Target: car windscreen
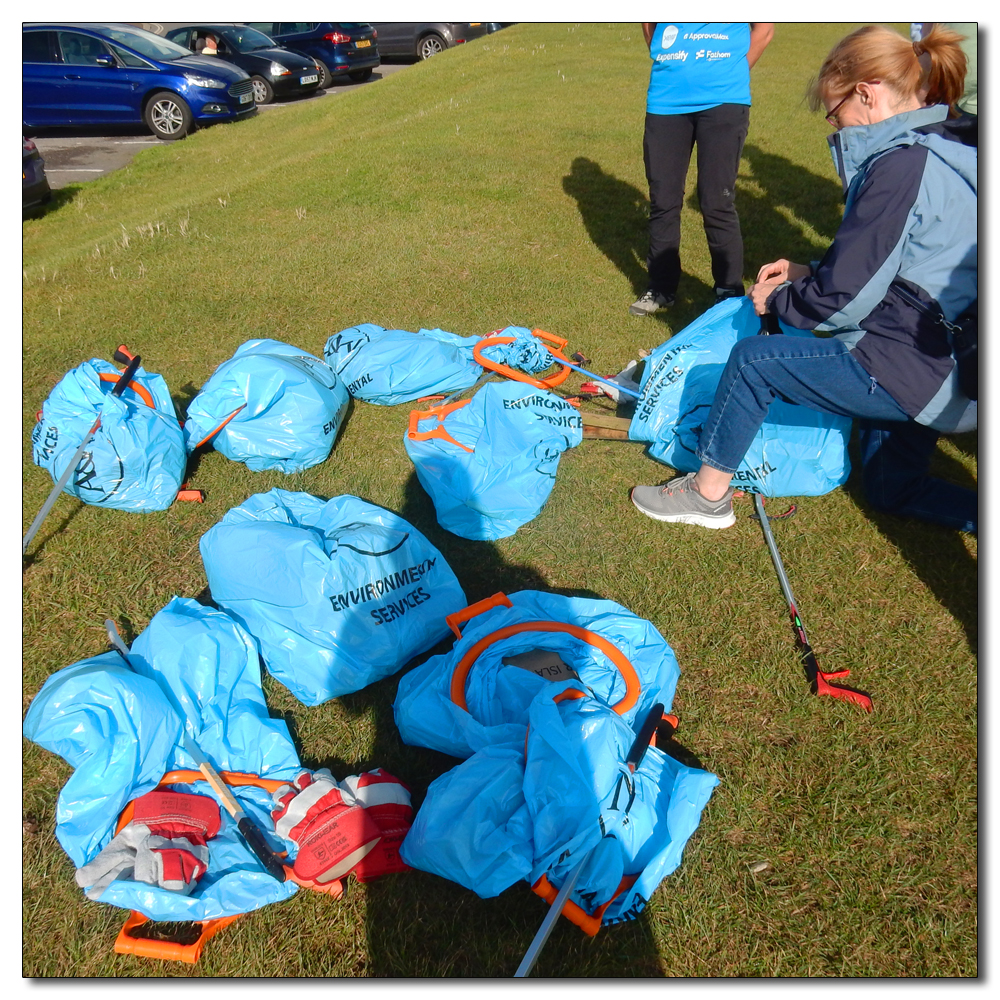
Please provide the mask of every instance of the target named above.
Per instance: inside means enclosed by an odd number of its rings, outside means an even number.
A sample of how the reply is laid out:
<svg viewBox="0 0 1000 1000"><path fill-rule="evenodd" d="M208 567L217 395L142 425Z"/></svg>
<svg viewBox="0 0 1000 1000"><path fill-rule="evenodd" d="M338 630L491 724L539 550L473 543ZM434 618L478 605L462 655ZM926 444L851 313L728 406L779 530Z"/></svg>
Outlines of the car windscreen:
<svg viewBox="0 0 1000 1000"><path fill-rule="evenodd" d="M241 28L228 28L222 32L224 38L237 53L245 54L256 50L275 47L276 43L270 37L255 29L248 27Z"/></svg>
<svg viewBox="0 0 1000 1000"><path fill-rule="evenodd" d="M148 32L117 27L108 27L103 29L101 33L107 37L121 44L150 59L168 62L191 56L191 52L176 43Z"/></svg>

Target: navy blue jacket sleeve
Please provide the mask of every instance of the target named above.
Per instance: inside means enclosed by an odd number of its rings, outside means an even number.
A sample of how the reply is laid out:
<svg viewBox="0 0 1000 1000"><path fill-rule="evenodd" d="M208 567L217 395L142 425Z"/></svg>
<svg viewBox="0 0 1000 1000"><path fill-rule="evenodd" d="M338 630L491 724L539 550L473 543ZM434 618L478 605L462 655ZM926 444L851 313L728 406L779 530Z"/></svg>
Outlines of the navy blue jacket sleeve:
<svg viewBox="0 0 1000 1000"><path fill-rule="evenodd" d="M850 194L848 207L834 240L813 275L780 287L768 299L768 308L784 322L795 328L834 331L859 328L861 322L882 300L899 269L926 161L926 150L920 146L907 146L885 153L873 163L856 191Z"/></svg>

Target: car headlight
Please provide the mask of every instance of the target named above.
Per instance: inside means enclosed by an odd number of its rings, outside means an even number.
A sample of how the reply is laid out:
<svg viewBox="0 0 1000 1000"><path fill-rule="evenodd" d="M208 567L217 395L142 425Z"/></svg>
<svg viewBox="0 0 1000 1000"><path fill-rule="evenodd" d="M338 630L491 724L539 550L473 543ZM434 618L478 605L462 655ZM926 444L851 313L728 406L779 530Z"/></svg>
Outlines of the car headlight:
<svg viewBox="0 0 1000 1000"><path fill-rule="evenodd" d="M186 80L195 86L203 88L218 89L224 89L227 85L225 82L216 78L210 78L186 73L184 75Z"/></svg>
<svg viewBox="0 0 1000 1000"><path fill-rule="evenodd" d="M270 74L273 77L289 74L291 71L283 65L276 61L272 61L269 68Z"/></svg>

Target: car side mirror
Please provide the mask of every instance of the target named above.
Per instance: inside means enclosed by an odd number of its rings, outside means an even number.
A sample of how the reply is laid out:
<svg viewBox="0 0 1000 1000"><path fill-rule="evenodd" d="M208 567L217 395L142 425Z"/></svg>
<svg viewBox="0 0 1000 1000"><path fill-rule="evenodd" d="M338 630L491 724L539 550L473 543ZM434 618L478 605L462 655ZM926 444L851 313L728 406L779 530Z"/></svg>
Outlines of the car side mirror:
<svg viewBox="0 0 1000 1000"><path fill-rule="evenodd" d="M117 66L114 56L107 54L100 54L95 57L95 64L99 66L111 68Z"/></svg>

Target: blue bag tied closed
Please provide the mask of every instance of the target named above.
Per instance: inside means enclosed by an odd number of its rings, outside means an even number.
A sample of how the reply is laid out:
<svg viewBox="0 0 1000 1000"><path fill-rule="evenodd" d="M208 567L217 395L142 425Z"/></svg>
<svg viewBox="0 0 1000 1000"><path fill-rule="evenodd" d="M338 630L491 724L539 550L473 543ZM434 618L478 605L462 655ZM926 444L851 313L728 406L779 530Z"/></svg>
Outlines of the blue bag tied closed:
<svg viewBox="0 0 1000 1000"><path fill-rule="evenodd" d="M653 351L647 359L640 384L641 392L629 429L630 440L650 442L650 456L682 472L696 472L701 464L695 453L701 428L707 418L723 370L736 341L759 334L760 322L748 297L737 297L718 303ZM733 478L734 487L772 497L823 495L845 483L851 468L847 450L852 420L775 399L761 428ZM811 333L780 324L785 336L811 337Z"/></svg>
<svg viewBox="0 0 1000 1000"><path fill-rule="evenodd" d="M350 396L336 373L327 364L298 348L273 339L250 340L239 347L231 359L219 366L188 408L184 432L188 451L210 442L217 451L257 472L275 468L287 474L303 471L328 459L348 408Z"/></svg>
<svg viewBox="0 0 1000 1000"><path fill-rule="evenodd" d="M267 669L301 701L311 706L360 689L393 673L449 634L445 617L466 605L463 589L442 555L420 532L398 515L349 495L324 501L307 494L276 489L253 496L230 512L201 538L201 552L213 600L238 620L257 641Z"/></svg>
<svg viewBox="0 0 1000 1000"><path fill-rule="evenodd" d="M175 596L133 643L129 665L116 653L106 653L80 661L50 676L30 705L23 727L24 736L64 758L75 770L58 795L56 836L77 869L92 861L114 836L116 821L127 803L154 789L166 772L194 769L194 762L180 746L182 723L177 708L191 720L193 737L217 770L250 773L273 780L290 781L302 768L284 721L270 718L261 690L259 659L253 639L227 614ZM143 913L151 920L198 921L243 913L290 897L297 890L293 882L280 883L265 872L240 837L231 818L223 809L220 833L209 842L209 868L189 896L134 880L115 880L102 891L99 901ZM262 831L272 829L269 792L258 787L232 788L243 807ZM173 790L215 796L206 782L174 784ZM271 840L276 851L285 846L280 840Z"/></svg>
<svg viewBox="0 0 1000 1000"><path fill-rule="evenodd" d="M438 329L422 329L417 332L389 330L375 324L365 323L343 330L327 339L323 357L342 379L348 392L355 398L378 405L395 405L438 394L446 395L474 385L484 370L472 357L478 337L464 337Z"/></svg>
<svg viewBox="0 0 1000 1000"><path fill-rule="evenodd" d="M414 465L418 479L433 501L439 525L467 539L490 540L507 537L538 515L550 496L562 452L582 442L582 421L578 409L553 393L516 382L486 384L469 400L440 409L411 413L410 428L404 435L404 446Z"/></svg>
<svg viewBox="0 0 1000 1000"><path fill-rule="evenodd" d="M92 359L67 373L48 396L32 434L32 456L35 464L48 470L54 482L58 481L99 416L101 424L63 490L86 503L116 509L139 511L161 511L173 504L188 466L184 438L167 385L160 375L138 368L131 383L119 397L110 394L121 372L107 361Z"/></svg>

